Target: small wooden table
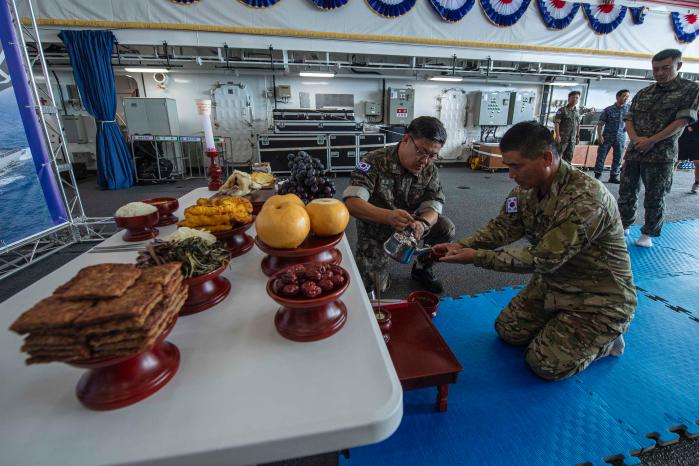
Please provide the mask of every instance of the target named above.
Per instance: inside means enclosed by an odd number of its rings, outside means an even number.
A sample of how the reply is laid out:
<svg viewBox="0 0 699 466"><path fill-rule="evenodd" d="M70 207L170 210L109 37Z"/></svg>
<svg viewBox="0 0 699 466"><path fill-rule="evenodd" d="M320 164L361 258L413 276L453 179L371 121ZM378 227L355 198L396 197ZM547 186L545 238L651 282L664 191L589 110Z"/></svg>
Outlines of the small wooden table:
<svg viewBox="0 0 699 466"><path fill-rule="evenodd" d="M432 322L431 318L420 304L403 302L380 306L390 312L392 325L389 333L390 339L387 345L391 357L403 389L408 390L436 386L438 390L436 403L438 411L443 412L447 411L448 403L448 385L456 383L458 375L462 370L462 366Z"/></svg>

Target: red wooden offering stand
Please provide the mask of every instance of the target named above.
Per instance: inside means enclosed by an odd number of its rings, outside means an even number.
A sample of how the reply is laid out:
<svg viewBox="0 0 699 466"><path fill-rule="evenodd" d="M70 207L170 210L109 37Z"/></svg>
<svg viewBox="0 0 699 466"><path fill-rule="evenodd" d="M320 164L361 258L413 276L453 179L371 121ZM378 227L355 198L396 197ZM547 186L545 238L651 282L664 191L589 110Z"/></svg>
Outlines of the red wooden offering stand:
<svg viewBox="0 0 699 466"><path fill-rule="evenodd" d="M76 388L76 394L79 400L85 407L95 410L109 410L121 408L135 403L151 395L167 384L179 369L180 352L174 344L164 341L177 321L176 317L158 339L152 349L133 355L69 362L72 366L89 369L80 379Z"/></svg>
<svg viewBox="0 0 699 466"><path fill-rule="evenodd" d="M159 222L154 226L161 227L171 225L177 222L178 218L173 213L179 208L179 203L177 199L172 197L157 197L144 200L143 202L153 205L158 209L159 215Z"/></svg>
<svg viewBox="0 0 699 466"><path fill-rule="evenodd" d="M436 406L438 411L443 412L447 411L448 403L448 384L455 384L462 367L457 358L450 349L433 323L430 316L418 302L403 302L394 304L385 304L380 307L391 312L391 324L390 337L387 347L404 390L408 390L436 386L438 390Z"/></svg>
<svg viewBox="0 0 699 466"><path fill-rule="evenodd" d="M181 316L189 315L201 312L214 306L225 299L230 291L231 285L228 279L220 276L226 268L228 264L224 265L213 271L207 274L196 277L184 279L184 283L189 287L188 296L179 314Z"/></svg>
<svg viewBox="0 0 699 466"><path fill-rule="evenodd" d="M275 275L269 279L267 286L267 292L269 296L282 306L278 310L275 316L275 325L277 330L283 337L295 341L304 342L320 340L331 336L338 332L345 324L347 317L347 310L345 305L339 298L348 288L350 281L349 275L344 270L345 283L339 288L315 298L289 298L278 295L272 289L272 283L279 274Z"/></svg>
<svg viewBox="0 0 699 466"><path fill-rule="evenodd" d="M272 196L276 194L276 189L272 188L265 188L258 190L254 191L244 196L242 196L250 200L253 206L253 215L257 215L260 211L264 203Z"/></svg>
<svg viewBox="0 0 699 466"><path fill-rule="evenodd" d="M249 251L254 245L254 239L246 233L254 223L254 216L253 220L249 223L237 227L225 232L215 232L214 236L225 244L230 253L231 258L240 256Z"/></svg>
<svg viewBox="0 0 699 466"><path fill-rule="evenodd" d="M158 236L159 230L154 227L159 221L159 213L157 210L151 214L132 217L115 217L115 222L117 226L127 229L122 237L123 241L132 242L144 241Z"/></svg>
<svg viewBox="0 0 699 466"><path fill-rule="evenodd" d="M342 238L344 233L328 237L320 237L310 236L298 247L294 249L277 249L269 247L256 236L255 242L259 249L268 254L261 262L261 267L264 273L269 276L289 266L309 262L337 265L342 261L342 253L333 246L338 244Z"/></svg>

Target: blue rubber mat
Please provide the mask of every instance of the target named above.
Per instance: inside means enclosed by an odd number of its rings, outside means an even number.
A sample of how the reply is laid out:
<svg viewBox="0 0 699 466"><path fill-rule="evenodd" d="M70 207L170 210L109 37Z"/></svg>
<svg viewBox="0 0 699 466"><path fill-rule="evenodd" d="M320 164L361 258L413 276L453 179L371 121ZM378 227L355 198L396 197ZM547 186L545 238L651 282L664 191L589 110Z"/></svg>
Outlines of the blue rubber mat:
<svg viewBox="0 0 699 466"><path fill-rule="evenodd" d="M699 323L699 273L693 273L691 274L675 274L662 277L640 277L635 279L636 285L641 292L651 298L662 302L675 311L685 313L695 322Z"/></svg>
<svg viewBox="0 0 699 466"><path fill-rule="evenodd" d="M630 228L631 232L627 239L628 248L631 258L632 270L636 279L643 277L658 277L676 273L699 272L699 220L683 220L665 223L660 237L653 238L654 247L650 248L639 247L634 244L641 234L639 225L635 225Z"/></svg>
<svg viewBox="0 0 699 466"><path fill-rule="evenodd" d="M457 384L450 386L448 413L434 412L436 390L428 389L404 392L404 419L395 434L382 443L352 450L350 463L385 465L423 464L536 465L592 463L604 465L604 459L621 454L626 464L637 464L639 460L630 453L652 448L656 443L645 435L657 432L661 442L672 442L678 436L666 429L680 425L697 427L692 421L699 418L699 344L699 326L681 313L672 312L665 304L640 295L637 315L626 336L627 352L620 358L608 358L595 362L584 372L567 380L553 383L540 380L529 371L524 362L524 349L511 347L499 341L493 328L495 316L518 290L506 289L477 296L442 300L435 322L464 368Z"/></svg>

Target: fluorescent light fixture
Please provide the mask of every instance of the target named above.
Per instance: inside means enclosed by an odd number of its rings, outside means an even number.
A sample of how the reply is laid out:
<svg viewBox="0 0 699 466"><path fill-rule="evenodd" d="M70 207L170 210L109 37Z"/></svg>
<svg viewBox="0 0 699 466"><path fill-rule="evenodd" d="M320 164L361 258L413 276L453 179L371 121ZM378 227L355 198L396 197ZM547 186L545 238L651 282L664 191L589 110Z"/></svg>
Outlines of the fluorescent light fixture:
<svg viewBox="0 0 699 466"><path fill-rule="evenodd" d="M428 79L432 81L455 82L462 82L463 78L462 77L454 76L433 76Z"/></svg>
<svg viewBox="0 0 699 466"><path fill-rule="evenodd" d="M301 72L300 71L299 76L304 77L308 77L327 78L333 78L335 75L335 73L327 72Z"/></svg>
<svg viewBox="0 0 699 466"><path fill-rule="evenodd" d="M174 82L176 83L183 84L187 84L191 82L189 79L175 78L174 77Z"/></svg>
<svg viewBox="0 0 699 466"><path fill-rule="evenodd" d="M318 81L314 82L301 82L302 85L312 86L321 85L328 85L328 82L321 81Z"/></svg>
<svg viewBox="0 0 699 466"><path fill-rule="evenodd" d="M162 68L139 67L126 67L125 66L124 71L128 72L139 73L168 73L169 71L168 69Z"/></svg>
<svg viewBox="0 0 699 466"><path fill-rule="evenodd" d="M575 82L555 82L553 83L545 83L545 84L553 86L564 87L575 87L581 85Z"/></svg>

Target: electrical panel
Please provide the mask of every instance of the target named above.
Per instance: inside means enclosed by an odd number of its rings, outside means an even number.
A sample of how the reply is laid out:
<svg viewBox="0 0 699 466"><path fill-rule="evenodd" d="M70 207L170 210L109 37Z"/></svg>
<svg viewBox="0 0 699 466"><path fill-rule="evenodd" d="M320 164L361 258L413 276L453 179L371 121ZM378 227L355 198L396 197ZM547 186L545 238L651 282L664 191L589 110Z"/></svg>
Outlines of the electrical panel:
<svg viewBox="0 0 699 466"><path fill-rule="evenodd" d="M414 90L409 88L389 88L386 95L387 107L386 124L408 125L414 117Z"/></svg>
<svg viewBox="0 0 699 466"><path fill-rule="evenodd" d="M180 133L176 101L169 98L123 98L124 113L128 130L128 134L148 134L165 136L166 135L179 135Z"/></svg>
<svg viewBox="0 0 699 466"><path fill-rule="evenodd" d="M378 116L379 114L379 107L377 103L372 101L366 101L365 104L364 108L364 112L365 116Z"/></svg>
<svg viewBox="0 0 699 466"><path fill-rule="evenodd" d="M524 91L520 92L512 92L511 94L508 117L508 124L515 124L524 121L530 121L534 119L534 109L536 93L532 91Z"/></svg>
<svg viewBox="0 0 699 466"><path fill-rule="evenodd" d="M498 91L480 92L472 93L470 102L471 120L473 126L481 126L485 125L504 126L508 124L508 118L511 96L511 91Z"/></svg>
<svg viewBox="0 0 699 466"><path fill-rule="evenodd" d="M277 99L291 99L291 89L290 85L278 85L276 88L276 95Z"/></svg>

